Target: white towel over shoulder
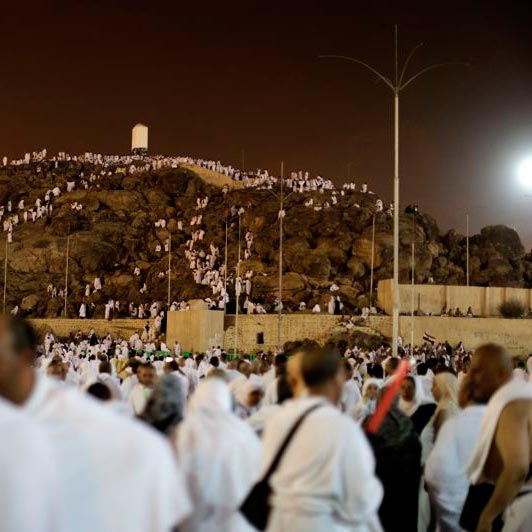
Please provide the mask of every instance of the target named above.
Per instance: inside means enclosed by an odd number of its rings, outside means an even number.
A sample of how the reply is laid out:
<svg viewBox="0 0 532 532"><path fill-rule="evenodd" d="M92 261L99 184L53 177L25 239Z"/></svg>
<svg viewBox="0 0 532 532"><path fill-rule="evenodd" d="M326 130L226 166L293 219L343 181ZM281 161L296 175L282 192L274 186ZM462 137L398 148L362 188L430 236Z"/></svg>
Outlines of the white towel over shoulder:
<svg viewBox="0 0 532 532"><path fill-rule="evenodd" d="M504 408L511 402L518 400L532 400L532 383L528 383L521 380L514 379L503 386L493 395L488 404L482 420L480 430L472 460L467 469L467 472L472 484L478 483L483 471L486 460L493 440L500 416Z"/></svg>

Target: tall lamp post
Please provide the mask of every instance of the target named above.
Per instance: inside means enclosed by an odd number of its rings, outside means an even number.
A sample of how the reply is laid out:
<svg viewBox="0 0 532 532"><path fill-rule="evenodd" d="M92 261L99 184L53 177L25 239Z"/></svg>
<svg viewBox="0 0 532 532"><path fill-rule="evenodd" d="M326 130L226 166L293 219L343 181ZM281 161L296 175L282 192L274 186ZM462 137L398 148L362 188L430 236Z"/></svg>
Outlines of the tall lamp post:
<svg viewBox="0 0 532 532"><path fill-rule="evenodd" d="M373 290L374 268L375 242L375 227L376 215L374 212L372 222L372 237L371 258L370 281L370 296L369 301L370 305L370 311L373 306Z"/></svg>
<svg viewBox="0 0 532 532"><path fill-rule="evenodd" d="M228 263L228 219L226 216L225 225L225 238L224 261L224 298L226 297L227 291L227 277L228 271L227 273ZM226 306L224 300L224 316L226 312Z"/></svg>
<svg viewBox="0 0 532 532"><path fill-rule="evenodd" d="M283 223L285 215L284 206L284 201L293 193L291 192L285 196L284 191L284 161L282 161L280 171L280 191L279 195L270 190L270 192L279 202L279 209L278 213L279 225L279 251L278 274L278 337L277 341L278 351L281 351L282 347L282 328L283 306Z"/></svg>
<svg viewBox="0 0 532 532"><path fill-rule="evenodd" d="M465 211L466 223L466 269L465 273L466 279L466 287L469 287L471 283L470 280L470 236L471 238L470 229L470 213L478 210L482 210L487 207L484 205L469 205L461 210L462 216Z"/></svg>
<svg viewBox="0 0 532 532"><path fill-rule="evenodd" d="M167 312L169 311L171 303L171 247L172 243L171 236L172 236L170 230L168 230L168 283L167 306Z"/></svg>
<svg viewBox="0 0 532 532"><path fill-rule="evenodd" d="M70 236L70 227L68 227L67 241L66 254L66 258L65 279L65 283L64 306L64 315L66 319L67 317L67 313L68 291L68 284L69 262L69 258Z"/></svg>
<svg viewBox="0 0 532 532"><path fill-rule="evenodd" d="M238 250L236 271L235 288L236 303L235 316L234 343L234 355L237 356L238 344L238 326L239 308L239 304L241 285L238 291L236 291L237 285L237 281L239 280L240 276L241 250L241 214L239 211L238 218Z"/></svg>
<svg viewBox="0 0 532 532"><path fill-rule="evenodd" d="M8 256L8 242L9 240L8 235L6 232L5 249L4 270L4 279L3 300L3 312L5 315L6 311L6 306L7 284L7 278Z"/></svg>
<svg viewBox="0 0 532 532"><path fill-rule="evenodd" d="M395 75L393 80L384 75L368 64L356 58L340 55L320 55L321 58L331 58L349 61L363 66L374 74L392 91L394 106L394 228L393 233L394 249L393 272L393 348L392 355L397 356L399 320L399 214L400 210L399 193L399 94L416 79L426 72L442 66L455 64L466 65L466 63L458 62L447 62L435 64L425 67L405 80L405 75L410 61L414 54L422 45L421 42L411 50L405 61L399 75L398 52L398 35L397 26L395 26L394 52Z"/></svg>
<svg viewBox="0 0 532 532"><path fill-rule="evenodd" d="M228 268L228 243L229 223L237 217L240 217L240 215L235 215L230 218L228 213L225 220L225 238L224 261L224 298L227 293ZM224 301L224 316L226 313L226 306Z"/></svg>
<svg viewBox="0 0 532 532"><path fill-rule="evenodd" d="M414 347L414 318L415 296L415 251L416 229L416 220L417 206L414 204L412 212L412 231L411 254L411 313L410 334L411 336L410 341L411 351Z"/></svg>
<svg viewBox="0 0 532 532"><path fill-rule="evenodd" d="M469 248L469 214L466 214L466 286L469 287L470 285L470 274L469 259L470 255Z"/></svg>

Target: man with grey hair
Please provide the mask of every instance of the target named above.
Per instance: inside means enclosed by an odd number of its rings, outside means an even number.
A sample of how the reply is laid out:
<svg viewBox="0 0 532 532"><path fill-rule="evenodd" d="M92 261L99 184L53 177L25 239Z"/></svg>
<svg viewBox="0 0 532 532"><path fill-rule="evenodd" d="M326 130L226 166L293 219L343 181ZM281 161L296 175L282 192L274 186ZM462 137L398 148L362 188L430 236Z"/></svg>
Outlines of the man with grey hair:
<svg viewBox="0 0 532 532"><path fill-rule="evenodd" d="M155 385L147 402L144 410L138 417L163 434L170 435L183 418L186 403L186 399L182 392L182 383L179 378L174 373L169 373L160 378Z"/></svg>

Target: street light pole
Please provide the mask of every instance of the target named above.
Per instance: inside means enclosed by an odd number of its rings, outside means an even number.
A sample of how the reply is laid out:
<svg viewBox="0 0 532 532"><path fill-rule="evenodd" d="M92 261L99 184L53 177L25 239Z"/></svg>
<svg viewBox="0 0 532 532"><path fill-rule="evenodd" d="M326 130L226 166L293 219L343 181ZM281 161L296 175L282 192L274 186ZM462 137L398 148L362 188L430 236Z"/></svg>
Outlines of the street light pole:
<svg viewBox="0 0 532 532"><path fill-rule="evenodd" d="M224 298L226 298L227 290L227 279L228 257L228 220L226 216L225 225L225 239L224 262ZM224 299L224 316L226 313L226 299Z"/></svg>
<svg viewBox="0 0 532 532"><path fill-rule="evenodd" d="M6 311L6 305L7 283L7 278L8 256L8 235L6 232L5 250L4 271L4 280L3 301L3 312L5 315Z"/></svg>
<svg viewBox="0 0 532 532"><path fill-rule="evenodd" d="M167 308L167 313L170 308L171 300L171 241L171 233L172 232L168 231L168 287Z"/></svg>
<svg viewBox="0 0 532 532"><path fill-rule="evenodd" d="M370 282L370 299L369 297L370 309L371 309L373 305L373 286L374 266L374 262L375 240L375 226L376 216L374 212L373 216L372 227L372 238L371 259Z"/></svg>
<svg viewBox="0 0 532 532"><path fill-rule="evenodd" d="M375 75L392 91L394 99L394 202L394 227L393 231L394 251L393 278L393 310L392 314L393 326L392 354L397 357L398 349L399 311L399 214L400 210L399 195L400 188L399 173L399 95L406 87L421 75L431 70L442 66L454 64L466 65L467 63L449 62L434 64L422 69L404 81L405 76L410 60L422 43L414 47L406 58L399 76L398 59L398 39L397 26L395 26L394 52L395 58L395 80L393 81L368 64L356 58L340 55L320 55L321 58L334 58L349 61L365 67Z"/></svg>
<svg viewBox="0 0 532 532"><path fill-rule="evenodd" d="M285 198L284 191L284 160L281 163L280 190L279 195L270 190L270 192L279 202L279 209L278 213L279 225L279 252L278 275L278 339L277 343L279 352L282 348L282 324L283 286L282 276L283 272L283 223L285 215L284 206L284 202L294 191L290 192Z"/></svg>
<svg viewBox="0 0 532 532"><path fill-rule="evenodd" d="M470 215L466 214L466 284L468 288L470 284L470 280L469 255L469 216Z"/></svg>
<svg viewBox="0 0 532 532"><path fill-rule="evenodd" d="M393 234L394 250L393 273L393 310L392 321L393 327L392 348L393 356L397 356L398 352L399 316L399 235L399 213L400 209L399 196L400 187L399 176L399 92L397 88L394 91L394 219ZM396 71L397 78L397 26L395 33Z"/></svg>
<svg viewBox="0 0 532 532"><path fill-rule="evenodd" d="M236 303L235 318L234 348L234 355L237 356L238 342L238 328L239 306L239 299L241 286L237 292L237 282L239 281L240 275L241 248L241 214L239 211L238 218L238 251L236 271L235 288Z"/></svg>
<svg viewBox="0 0 532 532"><path fill-rule="evenodd" d="M280 191L280 199L279 222L280 239L279 252L278 285L279 285L278 316L278 351L280 352L282 348L282 322L283 300L283 283L282 279L283 271L283 230L284 208L284 162L281 162Z"/></svg>
<svg viewBox="0 0 532 532"><path fill-rule="evenodd" d="M65 280L65 284L64 307L64 313L66 319L67 317L67 312L68 290L68 283L69 261L69 250L70 234L70 230L68 229L67 239L66 258Z"/></svg>
<svg viewBox="0 0 532 532"><path fill-rule="evenodd" d="M414 346L414 317L415 295L415 249L416 227L415 218L416 212L416 208L414 205L412 215L412 232L411 255L411 320L411 338L410 345L412 350Z"/></svg>

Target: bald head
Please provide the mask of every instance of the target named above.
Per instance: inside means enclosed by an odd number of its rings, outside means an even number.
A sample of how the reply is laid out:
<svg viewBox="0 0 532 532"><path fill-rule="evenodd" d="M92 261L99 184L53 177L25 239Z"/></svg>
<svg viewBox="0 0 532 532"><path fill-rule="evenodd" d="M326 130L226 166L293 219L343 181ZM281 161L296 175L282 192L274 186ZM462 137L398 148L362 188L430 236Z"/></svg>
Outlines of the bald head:
<svg viewBox="0 0 532 532"><path fill-rule="evenodd" d="M470 396L474 401L483 403L488 402L492 395L502 386L512 378L513 367L512 360L505 348L497 344L488 343L481 346L475 351L471 360L471 365L468 374L468 383Z"/></svg>

